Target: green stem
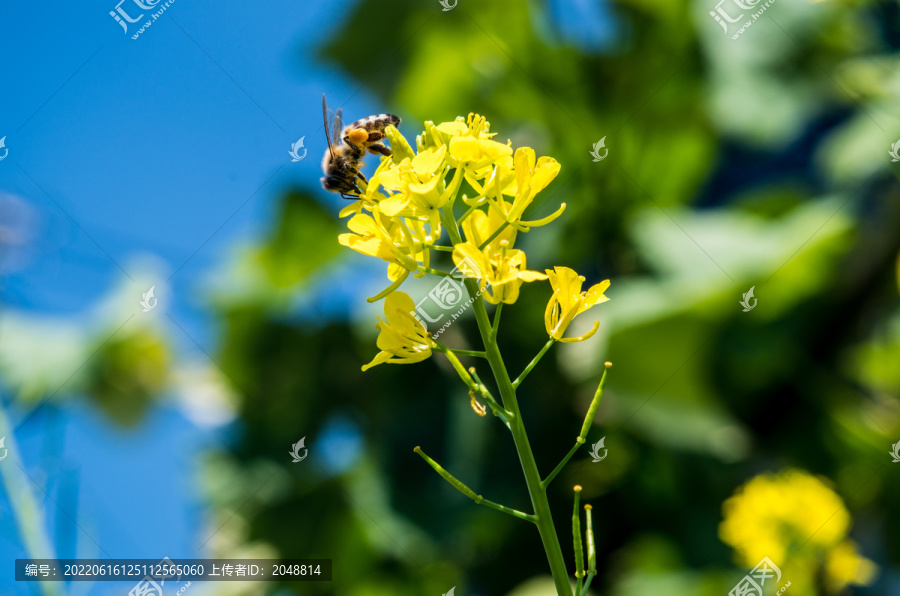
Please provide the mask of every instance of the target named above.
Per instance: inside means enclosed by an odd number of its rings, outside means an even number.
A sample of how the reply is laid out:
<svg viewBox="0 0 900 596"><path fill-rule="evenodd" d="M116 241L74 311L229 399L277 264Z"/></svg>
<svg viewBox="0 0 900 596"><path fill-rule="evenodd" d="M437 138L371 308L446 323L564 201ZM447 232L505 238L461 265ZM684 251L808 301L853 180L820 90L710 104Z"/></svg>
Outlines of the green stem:
<svg viewBox="0 0 900 596"><path fill-rule="evenodd" d="M531 522L536 522L535 516L505 506L489 500L476 493L466 485L457 479L431 458L424 453L418 445L414 450L418 454L449 483L455 488L465 495L473 500L477 503L511 515L520 519Z"/></svg>
<svg viewBox="0 0 900 596"><path fill-rule="evenodd" d="M483 351L478 351L466 350L454 349L451 350L454 354L459 355L475 357L486 358L486 353Z"/></svg>
<svg viewBox="0 0 900 596"><path fill-rule="evenodd" d="M423 248L440 251L447 252L453 252L453 248L440 245L424 245Z"/></svg>
<svg viewBox="0 0 900 596"><path fill-rule="evenodd" d="M542 482L542 486L545 488L549 485L556 476L565 466L571 458L585 441L585 439L578 437L576 440L576 444L572 447L568 453L554 469Z"/></svg>
<svg viewBox="0 0 900 596"><path fill-rule="evenodd" d="M479 246L479 250L485 250L483 249L498 236L510 225L508 221L506 221L496 230Z"/></svg>
<svg viewBox="0 0 900 596"><path fill-rule="evenodd" d="M428 267L420 266L418 271L424 271L424 272L445 277L452 277L453 273L443 271L434 269Z"/></svg>
<svg viewBox="0 0 900 596"><path fill-rule="evenodd" d="M589 588L593 580L596 575L595 573L588 573L583 589L579 596L587 596Z"/></svg>
<svg viewBox="0 0 900 596"><path fill-rule="evenodd" d="M576 439L576 443L562 460L547 477L541 484L546 488L555 477L564 467L586 440L587 435L594 419L604 390L608 372L612 364L606 361L604 372L588 411L585 417L580 433Z"/></svg>
<svg viewBox="0 0 900 596"><path fill-rule="evenodd" d="M513 383L513 387L517 388L525 378L537 364L551 347L558 341L551 337L541 350L527 366Z"/></svg>
<svg viewBox="0 0 900 596"><path fill-rule="evenodd" d="M553 521L545 488L542 484L539 471L522 421L515 390L496 342L491 336L492 326L477 284L473 279L465 279L465 285L474 302L473 307L480 334L484 343L487 357L499 389L503 406L510 414L509 424L534 510L535 521L548 559L558 596L573 596L567 573L565 561ZM462 241L453 217L452 208L444 207L443 214L446 219L454 222L453 226L448 226L451 242L456 244Z"/></svg>
<svg viewBox="0 0 900 596"><path fill-rule="evenodd" d="M574 487L574 505L572 522L573 542L576 571L575 575L577 583L576 588L576 594L580 595L581 591L583 578L585 574L584 567L584 555L581 532L579 504L582 488L579 484Z"/></svg>
<svg viewBox="0 0 900 596"><path fill-rule="evenodd" d="M498 333L503 304L502 302L498 304L495 310L492 326L490 337L492 342L496 342L496 340Z"/></svg>
<svg viewBox="0 0 900 596"><path fill-rule="evenodd" d="M501 406L496 401L474 372L475 368L470 368L468 372L460 362L453 350L449 349L438 341L434 340L437 345L436 351L444 353L450 363L473 395L478 395L485 399L491 407L493 413L501 419L505 425L509 426L509 421L510 413Z"/></svg>

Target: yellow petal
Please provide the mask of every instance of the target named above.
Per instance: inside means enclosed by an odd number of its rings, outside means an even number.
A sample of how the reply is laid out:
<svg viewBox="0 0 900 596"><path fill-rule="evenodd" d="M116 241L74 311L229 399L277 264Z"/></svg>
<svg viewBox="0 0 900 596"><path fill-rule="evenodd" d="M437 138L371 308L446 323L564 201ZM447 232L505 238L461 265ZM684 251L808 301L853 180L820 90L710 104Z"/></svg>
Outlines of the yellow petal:
<svg viewBox="0 0 900 596"><path fill-rule="evenodd" d="M475 161L481 158L481 149L479 140L469 136L456 136L451 139L449 145L450 154L455 158L465 162Z"/></svg>
<svg viewBox="0 0 900 596"><path fill-rule="evenodd" d="M378 210L388 217L394 217L407 207L409 202L409 196L404 193L398 193L382 200L378 204Z"/></svg>
<svg viewBox="0 0 900 596"><path fill-rule="evenodd" d="M530 183L533 173L535 161L535 154L534 150L528 147L522 147L516 150L514 160L514 165L517 187L516 194L525 193Z"/></svg>
<svg viewBox="0 0 900 596"><path fill-rule="evenodd" d="M536 194L545 188L559 173L561 166L554 158L544 156L537 160L537 164L534 170L534 174L531 183L531 191Z"/></svg>
<svg viewBox="0 0 900 596"><path fill-rule="evenodd" d="M438 174L443 167L446 156L446 146L442 144L439 148L426 150L419 153L411 162L413 168L417 176L423 180L430 176Z"/></svg>
<svg viewBox="0 0 900 596"><path fill-rule="evenodd" d="M467 134L469 131L468 126L462 119L451 122L445 122L436 126L437 129L447 134L455 136Z"/></svg>
<svg viewBox="0 0 900 596"><path fill-rule="evenodd" d="M609 297L605 296L604 293L610 286L610 280L605 280L593 286L585 293L585 299L580 310L582 312L595 305L608 301Z"/></svg>
<svg viewBox="0 0 900 596"><path fill-rule="evenodd" d="M390 353L382 351L377 354L372 361L366 364L361 367L362 371L366 371L371 368L378 365L388 361L391 357Z"/></svg>
<svg viewBox="0 0 900 596"><path fill-rule="evenodd" d="M467 242L455 245L452 256L453 261L459 271L468 278L481 279L486 278L491 269L489 262L483 252L473 245Z"/></svg>
<svg viewBox="0 0 900 596"><path fill-rule="evenodd" d="M548 276L542 273L534 271L526 270L524 271L520 271L518 275L519 279L526 282L532 282L536 281L547 280Z"/></svg>
<svg viewBox="0 0 900 596"><path fill-rule="evenodd" d="M548 216L538 220L530 221L519 220L518 223L529 228L542 226L550 223L560 216L566 210L566 203L562 203L557 211Z"/></svg>
<svg viewBox="0 0 900 596"><path fill-rule="evenodd" d="M592 329L588 332L582 335L577 337L567 338L558 338L559 341L565 343L572 343L584 341L590 338L595 334L599 327L599 322L595 321Z"/></svg>

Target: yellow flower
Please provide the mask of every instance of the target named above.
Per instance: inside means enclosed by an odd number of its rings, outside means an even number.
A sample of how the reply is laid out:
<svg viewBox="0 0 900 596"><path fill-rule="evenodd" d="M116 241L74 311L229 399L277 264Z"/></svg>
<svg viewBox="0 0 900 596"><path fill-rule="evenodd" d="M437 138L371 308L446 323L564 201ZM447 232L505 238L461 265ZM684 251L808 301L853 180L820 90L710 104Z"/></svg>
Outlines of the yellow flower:
<svg viewBox="0 0 900 596"><path fill-rule="evenodd" d="M352 233L338 235L338 242L362 254L380 258L390 263L397 265L409 271L416 271L420 266L415 258L420 251L416 251L416 242L409 230L401 223L395 220L384 221L383 217L377 212L372 216L361 213L352 217L346 224Z"/></svg>
<svg viewBox="0 0 900 596"><path fill-rule="evenodd" d="M460 116L454 122L445 122L436 126L426 123L426 132L418 138L421 149L430 146L447 145L452 167L464 167L466 179L474 181L485 178L491 174L493 166L499 163L511 167L512 148L508 145L492 140L496 133L489 133L490 124L482 115L470 114L464 122Z"/></svg>
<svg viewBox="0 0 900 596"><path fill-rule="evenodd" d="M447 158L446 147L442 146L436 149L429 149L421 152L410 160L405 159L399 163L379 173L377 181L374 177L366 196L372 196L379 185L388 191L395 191L385 198L378 198L376 204L378 210L388 217L427 218L435 238L440 237L440 209L446 205L450 193L445 192L443 180Z"/></svg>
<svg viewBox="0 0 900 596"><path fill-rule="evenodd" d="M787 470L775 475L766 474L755 477L742 486L723 505L724 518L719 527L720 538L735 549L739 564L745 567L753 567L764 557L768 557L798 584L805 583L800 575L814 573L819 561L825 560L825 573L831 593L839 591L849 584L865 585L873 581L876 570L874 563L858 555L852 542L845 539L850 526L850 515L839 496L821 480L805 472L797 470Z"/></svg>
<svg viewBox="0 0 900 596"><path fill-rule="evenodd" d="M429 358L436 344L431 338L422 323L413 316L415 305L411 297L401 291L394 291L386 297L384 306L385 320L380 319L376 327L380 331L376 344L381 350L372 361L362 367L363 372L384 362L397 364L414 363Z"/></svg>
<svg viewBox="0 0 900 596"><path fill-rule="evenodd" d="M828 554L825 565L826 576L830 589L834 592L841 592L848 584L863 585L868 585L872 583L877 572L877 566L871 561L858 555L855 545L852 541L847 540L835 546Z"/></svg>
<svg viewBox="0 0 900 596"><path fill-rule="evenodd" d="M471 215L460 224L467 240L475 246L480 247L495 233L501 228L506 221L502 213L490 207L487 213L481 210L473 211ZM514 243L517 232L515 228L507 226L494 237L482 250L491 254L498 250L502 241L506 240L510 246Z"/></svg>
<svg viewBox="0 0 900 596"><path fill-rule="evenodd" d="M454 246L452 258L459 271L468 277L478 279L481 294L485 300L493 304L505 303L512 304L517 300L522 282L530 282L547 279L547 275L526 269L526 255L522 250L509 248L509 240L501 240L497 250L480 250L472 243L467 241Z"/></svg>
<svg viewBox="0 0 900 596"><path fill-rule="evenodd" d="M562 342L576 342L585 340L592 336L598 329L599 323L595 322L593 328L587 333L581 336L573 338L563 338L564 333L575 316L598 304L608 301L610 299L603 294L610 285L610 281L606 280L595 285L585 292L581 291L585 278L579 275L572 269L565 267L555 267L553 271L547 270L553 292L545 311L545 327L550 337Z"/></svg>

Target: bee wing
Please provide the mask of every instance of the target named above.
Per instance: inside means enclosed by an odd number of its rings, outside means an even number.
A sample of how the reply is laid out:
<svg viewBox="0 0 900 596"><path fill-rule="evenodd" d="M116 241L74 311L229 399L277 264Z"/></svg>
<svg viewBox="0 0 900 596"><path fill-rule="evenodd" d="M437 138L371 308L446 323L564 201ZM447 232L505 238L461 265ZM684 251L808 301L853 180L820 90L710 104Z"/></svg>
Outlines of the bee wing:
<svg viewBox="0 0 900 596"><path fill-rule="evenodd" d="M332 135L332 141L334 145L339 145L342 141L343 124L342 123L342 110L340 107L334 115Z"/></svg>
<svg viewBox="0 0 900 596"><path fill-rule="evenodd" d="M326 140L331 158L334 159L333 140L333 132L329 123L328 110L324 92L323 94L322 101L324 130L326 135Z"/></svg>

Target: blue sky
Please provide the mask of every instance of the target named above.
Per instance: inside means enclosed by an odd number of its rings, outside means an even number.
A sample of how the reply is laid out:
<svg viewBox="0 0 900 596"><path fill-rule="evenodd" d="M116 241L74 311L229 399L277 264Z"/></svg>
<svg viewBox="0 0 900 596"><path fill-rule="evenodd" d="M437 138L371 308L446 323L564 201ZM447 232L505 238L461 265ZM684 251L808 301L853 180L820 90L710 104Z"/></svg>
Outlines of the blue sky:
<svg viewBox="0 0 900 596"><path fill-rule="evenodd" d="M135 301L145 289L137 281L140 257L152 255L171 282L171 312L200 342L210 341L211 332L200 305L191 301L211 267L224 261L235 242L255 235L270 221L276 198L288 186L318 186L319 156L324 149L321 127L321 95L324 89L351 114L382 111L354 81L312 60L312 51L338 27L350 1L221 3L206 5L177 0L135 41L109 15L116 1L92 1L66 4L20 3L0 6L0 36L8 55L0 67L0 132L10 153L0 164L1 225L12 218L10 199L26 209L30 241L3 257L0 303L4 309L79 318L116 287L134 285ZM199 456L214 439L197 431L175 408L158 408L134 431L114 428L89 407L76 401L43 410L15 435L27 470L63 507L44 500L48 528L61 556L75 556L75 544L96 541L113 556L140 557L191 556L199 541L203 505L196 502ZM4 492L0 491L0 594L37 594L35 586L13 582L11 559L25 556ZM292 164L287 150L303 135L310 158ZM121 591L121 584L81 585L93 595ZM133 17L140 12L127 0L121 6ZM16 424L25 412L9 412ZM67 518L77 517L83 532Z"/></svg>

